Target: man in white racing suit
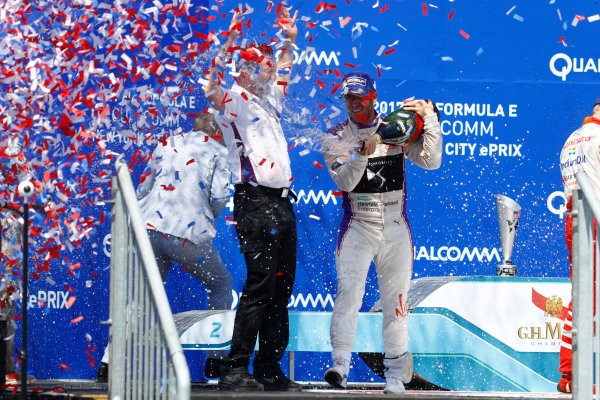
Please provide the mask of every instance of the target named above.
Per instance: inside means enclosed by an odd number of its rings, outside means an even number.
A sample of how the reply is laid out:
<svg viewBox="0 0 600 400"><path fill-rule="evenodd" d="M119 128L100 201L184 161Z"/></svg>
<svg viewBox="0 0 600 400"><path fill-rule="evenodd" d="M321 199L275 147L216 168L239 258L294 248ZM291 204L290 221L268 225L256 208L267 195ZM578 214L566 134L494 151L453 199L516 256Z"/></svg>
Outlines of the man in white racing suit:
<svg viewBox="0 0 600 400"><path fill-rule="evenodd" d="M333 179L343 193L343 218L341 222L336 249L336 262L338 289L333 312L330 332L331 336L333 367L326 372L325 378L333 387L346 388L352 348L354 344L358 312L362 304L367 274L372 260L375 261L384 316L383 328L386 386L383 393L399 394L404 393L403 377L404 365L407 357L408 337L407 297L414 259L411 232L406 212L405 157L424 169L437 169L441 165L442 141L439 120L432 101L416 100L405 103L403 109L414 112L424 119L424 130L418 138L405 146L378 145L372 136L383 119L374 109L377 94L374 79L365 72L352 72L345 77L342 93L349 118L328 131L329 135L323 145L324 158ZM355 150L352 145L360 140L366 141L362 151Z"/></svg>
<svg viewBox="0 0 600 400"><path fill-rule="evenodd" d="M600 199L600 102L597 101L594 106L592 116L585 118L583 125L577 130L571 134L565 143L560 154L560 167L568 212L572 211L572 192L580 187L574 174L584 171L591 182L596 197ZM572 302L569 302L568 312L565 319L559 356L560 362L559 371L563 374L557 386L558 391L572 393ZM567 215L565 222L565 237L569 255L569 263L571 263L572 245L572 215ZM597 225L595 220L594 225L594 243L596 246ZM597 262L594 257L594 268Z"/></svg>

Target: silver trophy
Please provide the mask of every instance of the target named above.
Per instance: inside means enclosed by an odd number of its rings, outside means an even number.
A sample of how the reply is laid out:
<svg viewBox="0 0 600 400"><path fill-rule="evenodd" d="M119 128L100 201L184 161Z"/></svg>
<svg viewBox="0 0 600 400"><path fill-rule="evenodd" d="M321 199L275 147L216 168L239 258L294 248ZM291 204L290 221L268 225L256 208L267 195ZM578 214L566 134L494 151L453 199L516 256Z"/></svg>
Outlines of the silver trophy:
<svg viewBox="0 0 600 400"><path fill-rule="evenodd" d="M497 266L496 273L497 276L517 276L517 267L513 265L511 260L515 237L521 212L521 207L513 200L505 196L497 194L495 195L496 201L501 240L503 259L503 263Z"/></svg>

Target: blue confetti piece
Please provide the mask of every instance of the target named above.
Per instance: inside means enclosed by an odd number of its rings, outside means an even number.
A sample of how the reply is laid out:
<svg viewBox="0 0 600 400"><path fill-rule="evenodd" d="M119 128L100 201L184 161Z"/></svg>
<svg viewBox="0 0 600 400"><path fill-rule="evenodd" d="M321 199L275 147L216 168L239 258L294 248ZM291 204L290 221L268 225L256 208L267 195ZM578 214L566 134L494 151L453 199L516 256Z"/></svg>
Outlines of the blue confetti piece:
<svg viewBox="0 0 600 400"><path fill-rule="evenodd" d="M272 235L276 233L278 231L276 229L272 229L270 233Z"/></svg>
<svg viewBox="0 0 600 400"><path fill-rule="evenodd" d="M249 171L244 171L243 170L242 175L248 175L249 173Z"/></svg>
<svg viewBox="0 0 600 400"><path fill-rule="evenodd" d="M205 259L204 257L200 259L199 259L197 263L199 265L203 263Z"/></svg>
<svg viewBox="0 0 600 400"><path fill-rule="evenodd" d="M159 211L157 209L156 212L161 220L162 218L163 220L163 217Z"/></svg>
<svg viewBox="0 0 600 400"><path fill-rule="evenodd" d="M205 187L205 186L203 182L201 181L200 180L199 184L202 190L203 189L204 191Z"/></svg>
<svg viewBox="0 0 600 400"><path fill-rule="evenodd" d="M256 122L260 120L260 119L261 118L257 117L253 119L252 122Z"/></svg>
<svg viewBox="0 0 600 400"><path fill-rule="evenodd" d="M181 182L181 180L179 176L179 171L175 171L175 178L176 180Z"/></svg>
<svg viewBox="0 0 600 400"><path fill-rule="evenodd" d="M186 226L189 228L195 225L195 221L193 221L191 222Z"/></svg>

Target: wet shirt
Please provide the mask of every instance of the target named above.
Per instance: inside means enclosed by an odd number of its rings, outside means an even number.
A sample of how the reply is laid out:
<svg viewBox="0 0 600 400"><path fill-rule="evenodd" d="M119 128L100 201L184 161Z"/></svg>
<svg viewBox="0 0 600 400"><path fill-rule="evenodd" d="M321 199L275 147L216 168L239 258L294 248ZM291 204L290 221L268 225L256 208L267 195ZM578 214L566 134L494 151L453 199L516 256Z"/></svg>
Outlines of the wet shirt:
<svg viewBox="0 0 600 400"><path fill-rule="evenodd" d="M205 134L198 131L168 137L165 144L159 142L153 153L149 168L153 171L138 188L138 198L143 217L149 229L154 229L160 232L187 239L196 244L200 244L208 239L212 240L217 234L213 223L230 197L229 184L230 175L226 158L226 148Z"/></svg>
<svg viewBox="0 0 600 400"><path fill-rule="evenodd" d="M291 177L291 169L287 143L280 122L282 108L281 101L281 91L273 84L266 95L260 98L236 85L226 92L224 114L217 116L228 150L228 160L232 174L233 183L252 183L273 188L286 188L290 186Z"/></svg>
<svg viewBox="0 0 600 400"><path fill-rule="evenodd" d="M597 198L600 199L600 120L592 118L590 122L587 123L571 134L565 143L560 154L560 167L564 188L565 197L567 201L571 198L573 191L580 188L574 175L582 170L588 175Z"/></svg>

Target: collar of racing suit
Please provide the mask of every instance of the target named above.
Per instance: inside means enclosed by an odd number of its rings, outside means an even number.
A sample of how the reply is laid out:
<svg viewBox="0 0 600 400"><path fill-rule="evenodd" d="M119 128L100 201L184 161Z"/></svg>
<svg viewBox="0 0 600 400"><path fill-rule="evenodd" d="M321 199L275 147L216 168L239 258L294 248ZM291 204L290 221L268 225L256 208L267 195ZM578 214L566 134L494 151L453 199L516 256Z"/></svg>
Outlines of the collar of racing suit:
<svg viewBox="0 0 600 400"><path fill-rule="evenodd" d="M591 116L589 116L585 118L583 123L582 125L588 124L589 123L593 123L599 125L600 125L600 120Z"/></svg>
<svg viewBox="0 0 600 400"><path fill-rule="evenodd" d="M355 124L358 129L364 129L372 127L377 125L378 124L380 119L381 119L380 115L376 110L375 112L375 117L374 121L370 124L363 124L359 122L354 121L350 118L347 118L354 124Z"/></svg>

